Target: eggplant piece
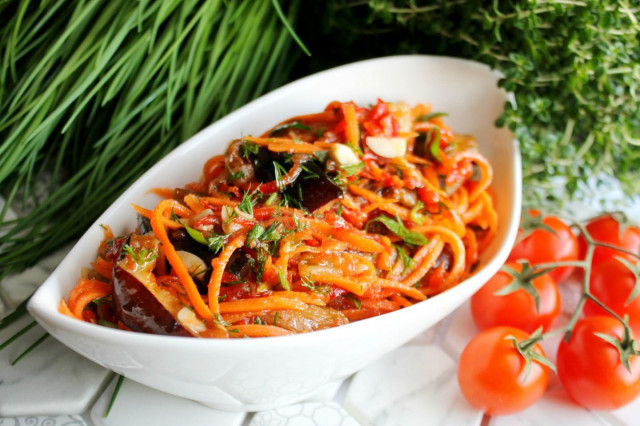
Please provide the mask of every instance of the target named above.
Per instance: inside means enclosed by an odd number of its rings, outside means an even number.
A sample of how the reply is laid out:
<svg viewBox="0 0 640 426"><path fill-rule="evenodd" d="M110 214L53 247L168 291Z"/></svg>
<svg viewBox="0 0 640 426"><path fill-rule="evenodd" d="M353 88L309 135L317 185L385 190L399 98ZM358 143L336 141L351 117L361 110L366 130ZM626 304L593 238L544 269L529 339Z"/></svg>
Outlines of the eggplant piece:
<svg viewBox="0 0 640 426"><path fill-rule="evenodd" d="M300 206L309 211L312 212L333 200L342 197L343 193L342 189L331 180L322 167L317 161L309 161L303 164L305 169L292 184L284 191L286 197L292 198L299 202Z"/></svg>
<svg viewBox="0 0 640 426"><path fill-rule="evenodd" d="M245 279L252 269L251 264L253 258L249 254L244 248L239 248L232 254L226 267L224 271L232 274L236 276L240 279Z"/></svg>
<svg viewBox="0 0 640 426"><path fill-rule="evenodd" d="M282 155L269 151L266 147L261 147L256 154L252 154L250 157L254 167L255 178L262 183L273 182L276 178L274 162L280 163L288 171L292 165L285 165L283 160Z"/></svg>
<svg viewBox="0 0 640 426"><path fill-rule="evenodd" d="M153 230L149 219L146 218L139 214L137 216L137 228L136 233L140 235L145 235L150 233L154 231Z"/></svg>
<svg viewBox="0 0 640 426"><path fill-rule="evenodd" d="M114 289L113 298L116 314L125 325L135 331L156 334L179 336L192 336L176 319L177 315L184 306L174 294L157 284L152 273L156 260L153 254L157 252L159 241L151 236L140 236L132 233L126 244L139 253L152 253L141 259L133 260L124 249L114 267L113 276ZM140 251L146 248L147 252Z"/></svg>
<svg viewBox="0 0 640 426"><path fill-rule="evenodd" d="M217 256L207 246L195 241L184 229L179 229L170 233L169 236L171 242L176 250L177 251L184 251L192 254L198 257L204 261L205 265L211 265L211 260ZM207 284L212 273L211 268L208 268L204 274L198 279L194 279L200 293L201 294L206 294L207 290Z"/></svg>

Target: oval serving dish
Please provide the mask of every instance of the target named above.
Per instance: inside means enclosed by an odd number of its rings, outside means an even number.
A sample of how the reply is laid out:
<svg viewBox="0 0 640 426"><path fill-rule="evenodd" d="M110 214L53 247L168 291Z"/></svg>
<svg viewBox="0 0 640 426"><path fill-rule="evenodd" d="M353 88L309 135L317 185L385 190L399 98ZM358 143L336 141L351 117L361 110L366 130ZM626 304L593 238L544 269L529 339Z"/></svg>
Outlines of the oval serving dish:
<svg viewBox="0 0 640 426"><path fill-rule="evenodd" d="M483 64L453 58L424 56L396 56L353 63L304 78L265 95L209 126L178 147L142 176L95 222L31 299L28 306L31 313L50 334L75 351L103 366L130 379L159 390L200 402L218 409L252 411L270 409L302 400L326 383L344 378L416 336L458 307L495 273L506 259L517 232L521 202L521 168L517 143L509 130L496 128L494 124L509 96L497 87L498 75ZM360 104L374 104L378 98L391 102L430 103L436 111L449 113L447 121L457 132L471 134L477 138L481 151L493 165L494 178L492 185L499 222L498 234L484 253L473 276L441 294L407 308L377 317L322 331L282 337L225 340L188 338L143 334L97 326L70 318L58 312L58 304L75 285L81 269L93 261L103 234L100 224L109 224L117 236L135 228L136 218L131 202L151 209L159 199L146 191L150 188L179 186L199 178L203 160L224 151L229 141L243 135L260 134L275 123L292 116L319 111L332 100L354 101Z"/></svg>

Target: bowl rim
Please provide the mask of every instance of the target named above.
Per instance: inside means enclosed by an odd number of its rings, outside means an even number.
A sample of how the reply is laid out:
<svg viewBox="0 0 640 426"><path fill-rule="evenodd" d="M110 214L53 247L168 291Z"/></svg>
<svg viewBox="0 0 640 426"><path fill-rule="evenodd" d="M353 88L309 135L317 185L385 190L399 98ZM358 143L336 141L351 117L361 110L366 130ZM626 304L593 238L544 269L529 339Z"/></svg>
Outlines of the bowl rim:
<svg viewBox="0 0 640 426"><path fill-rule="evenodd" d="M27 309L42 326L48 330L50 324L55 324L56 329L94 339L99 334L99 340L139 346L149 343L157 348L174 346L177 341L191 348L233 348L245 345L257 346L256 350L273 345L304 344L310 339L320 342L330 340L339 339L347 332L349 337L360 327L375 327L375 323L383 321L390 316L398 317L403 315L407 316L419 309L429 309L433 303L440 303L446 298L454 298L459 292L468 292L472 283L484 279L483 283L490 278L491 269L495 270L506 261L510 248L515 241L519 225L522 194L521 158L517 139L511 134L513 174L513 202L509 217L501 218L500 224L508 224L505 240L493 257L485 263L469 277L443 292L411 306L378 316L332 328L305 333L259 339L199 339L134 332L95 325L74 319L58 312L57 305L52 310L51 301L43 300L44 288L55 285L54 278L58 271L58 267L36 291L28 302ZM488 71L500 77L499 73L490 69L487 65L471 60L447 56L431 55L392 55L358 61L321 71L298 79L261 96L227 115L211 123L177 146L133 182L100 216L94 223L89 226L78 242L86 236L86 232L104 221L103 217L111 215L111 210L119 200L128 198L139 182L158 167L163 167L178 152L200 143L200 139L228 122L289 93L313 79L352 68L378 64L393 61L432 61L456 64L486 73ZM503 93L505 102L512 102L513 96L502 89L496 88ZM474 291L481 286L477 285Z"/></svg>

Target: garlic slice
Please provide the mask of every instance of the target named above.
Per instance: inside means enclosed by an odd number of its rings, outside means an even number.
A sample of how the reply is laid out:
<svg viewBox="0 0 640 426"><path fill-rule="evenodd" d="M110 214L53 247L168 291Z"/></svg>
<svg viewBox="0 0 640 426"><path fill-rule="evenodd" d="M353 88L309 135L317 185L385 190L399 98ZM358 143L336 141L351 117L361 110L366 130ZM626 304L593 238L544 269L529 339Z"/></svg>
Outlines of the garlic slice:
<svg viewBox="0 0 640 426"><path fill-rule="evenodd" d="M395 158L404 157L407 149L407 139L400 137L393 137L389 138L383 137L376 137L370 136L366 138L367 146L376 154L385 158Z"/></svg>
<svg viewBox="0 0 640 426"><path fill-rule="evenodd" d="M361 161L354 151L346 145L338 143L334 143L331 147L329 154L330 157L342 166L349 166L359 164Z"/></svg>
<svg viewBox="0 0 640 426"><path fill-rule="evenodd" d="M193 311L187 307L183 307L178 313L176 318L180 324L184 327L188 329L196 334L202 332L206 330L206 326L202 321L198 319Z"/></svg>
<svg viewBox="0 0 640 426"><path fill-rule="evenodd" d="M202 279L206 272L207 266L203 260L199 257L191 253L186 251L179 250L176 252L180 259L187 269L190 275L198 279Z"/></svg>

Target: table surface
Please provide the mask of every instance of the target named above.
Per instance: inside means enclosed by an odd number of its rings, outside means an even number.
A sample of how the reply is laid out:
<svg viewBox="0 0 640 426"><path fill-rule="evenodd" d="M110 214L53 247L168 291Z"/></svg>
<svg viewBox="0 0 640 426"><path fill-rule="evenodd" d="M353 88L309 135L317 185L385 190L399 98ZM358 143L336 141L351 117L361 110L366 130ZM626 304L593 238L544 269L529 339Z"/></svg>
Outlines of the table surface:
<svg viewBox="0 0 640 426"><path fill-rule="evenodd" d="M272 411L252 413L221 412L188 400L166 394L125 379L109 415L104 416L116 382L114 374L71 351L52 338L48 338L15 365L10 364L32 344L47 333L36 324L0 353L0 426L11 425L51 426L66 425L228 425L232 426L395 425L405 426L431 424L460 425L560 425L570 422L581 425L635 425L640 417L640 399L616 411L602 412L587 410L571 402L554 375L551 380L547 391L540 401L516 415L489 417L469 406L459 391L456 378L457 360L465 345L478 332L470 317L469 306L465 305L402 347L343 381L327 385L305 402ZM39 286L60 262L71 246L66 246L41 261L35 267L0 281L0 317L6 315ZM587 216L621 198L620 192L615 189L606 192L606 202L576 203L572 207L577 216ZM577 288L563 284L563 315L560 321L566 321L578 295ZM0 332L1 343L34 320L28 316ZM554 361L558 339L542 342L547 354ZM627 211L634 217L640 217L640 199Z"/></svg>

